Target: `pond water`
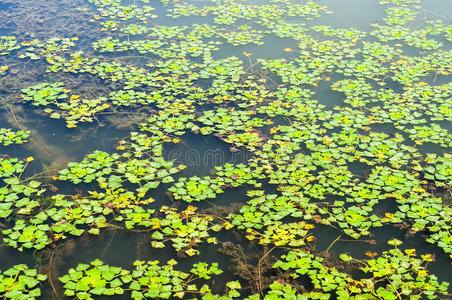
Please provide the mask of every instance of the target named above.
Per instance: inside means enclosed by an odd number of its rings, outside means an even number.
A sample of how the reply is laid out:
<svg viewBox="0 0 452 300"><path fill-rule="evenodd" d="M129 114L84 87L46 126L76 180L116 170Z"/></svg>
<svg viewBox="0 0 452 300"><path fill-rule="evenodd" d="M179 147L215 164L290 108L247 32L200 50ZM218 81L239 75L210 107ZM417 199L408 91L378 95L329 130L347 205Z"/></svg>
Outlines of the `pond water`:
<svg viewBox="0 0 452 300"><path fill-rule="evenodd" d="M452 257L452 155L452 83L452 1L437 0L199 0L195 1L149 0L0 0L0 225L0 297L19 299L107 298L262 299L347 299L352 298L389 299L451 299Z"/></svg>

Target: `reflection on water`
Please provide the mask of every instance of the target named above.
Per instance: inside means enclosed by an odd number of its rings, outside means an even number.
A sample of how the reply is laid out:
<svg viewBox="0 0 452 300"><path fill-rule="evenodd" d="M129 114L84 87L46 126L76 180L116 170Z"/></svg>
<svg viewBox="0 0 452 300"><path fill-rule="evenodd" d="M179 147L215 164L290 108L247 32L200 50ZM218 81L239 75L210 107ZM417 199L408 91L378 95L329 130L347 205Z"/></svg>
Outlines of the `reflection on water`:
<svg viewBox="0 0 452 300"><path fill-rule="evenodd" d="M256 86L249 85L246 108L240 107L241 102L208 102L203 99L205 95L214 96L223 101L231 95L240 98L233 90L229 92L223 78L213 83L207 78L199 89L199 100L193 95L195 90L183 91L175 97L164 91L160 95L158 89L172 85L176 91L178 84L192 74L189 68L177 73L173 66L155 71L161 75L150 78L154 100L138 107L117 105L110 111L111 105L101 102L112 92L123 88L119 82L128 76L106 71L110 66L105 67L104 72L110 74L102 79L95 75L77 74L73 72L49 72L48 66L60 58L63 66L69 69L78 63L77 59L69 62L70 54L78 50L85 51L84 56L111 63L118 62L144 68L126 79L132 82L144 74L153 72L157 55L151 52L139 53L133 51L114 53L101 53L92 49L91 43L108 36L112 33L114 37L127 42L138 40L147 34L133 36L116 31L110 32L96 23L102 18L96 14L95 6L87 1L0 1L0 35L14 35L21 41L31 42L22 51L28 54L21 58L11 55L3 57L0 64L9 66L8 70L0 74L0 98L3 104L0 121L2 126L32 131L29 143L11 148L2 148L1 155L23 159L32 155L38 163L22 174L27 177L42 172L44 184L60 192L78 194L74 199L88 195L88 190L105 191L89 182L75 187L67 182L51 183L58 170L64 169L68 162L80 162L86 155L96 150L110 153L128 151L130 157L153 159L158 151L154 149L143 154L139 151L133 152L130 140L130 132L154 124L147 124L147 118L159 111L183 108L185 115L193 114L192 120L198 117L207 109L214 109L223 105L233 111L249 111L250 115L272 120L280 129L272 131L272 121L258 126L240 123L240 118L232 120L233 126L240 126L249 136L236 136L234 130L228 127L221 133L205 134L193 125L176 129L177 124L169 129L182 132L160 137L158 131L151 132L147 141L160 138L162 157L167 161L173 161L175 166L186 165L185 169L178 171L173 180L177 182L179 177L210 176L219 171L214 168L229 164L254 167L256 156L262 158L265 170L276 170L284 157L293 159L314 152L312 139L305 139L306 133L282 134L281 128L294 124L291 119L283 114L276 114L270 118L271 106L259 112L259 105L247 104L262 98L256 91ZM53 298L55 294L63 295L62 285L56 280L79 263L87 263L98 258L111 265L131 269L134 260L157 260L164 262L173 259L180 261L179 266L182 271L189 272L192 265L198 261L199 257L185 257L184 251L175 252L169 244L164 249L151 248L150 229L124 230L105 229L97 236L84 233L80 237L52 244L44 250L33 252L29 250L20 253L11 247L0 246L0 258L0 269L3 270L20 263L39 268L51 276L54 287L46 285L42 298ZM416 233L409 229L406 222L397 226L386 225L378 228L372 228L369 236L354 239L344 234L342 230L318 224L312 233L315 238L311 248L333 262L339 254L346 252L358 259L368 259L363 250L380 253L392 248L385 243L392 238L405 241L401 249L417 249L417 255L435 253L436 260L428 265L428 269L442 280L450 280L451 272L449 267L450 259L440 248L425 241L427 236L420 232ZM262 247L255 241L251 241L238 231L216 233L219 244L195 244L200 252L202 261L211 263L218 262L225 272L209 282L214 292L221 294L227 281L239 280L246 285L245 275L240 276L231 265L259 265L259 269L252 270L258 272L265 269L269 280L278 275L270 269L276 257L284 252L280 248L264 259L273 250L270 246ZM192 59L197 63L236 56L250 76L252 82L258 82L276 89L287 83L269 70L261 70L262 59L272 59L283 58L282 66L286 67L299 54L293 49L305 49L303 39L282 38L268 32L262 39L263 45L257 43L235 46L223 43L217 51ZM23 104L20 89L45 81L50 82L63 81L70 91L69 101L77 101L79 95L87 99L101 99L96 109L100 110L91 123L78 123L76 128L67 128L64 118L51 119L47 117L54 111L46 112L29 103ZM371 24L382 24L386 7L373 0L322 0L317 2L328 7L332 14L327 14L308 22L312 25L326 25L341 29L352 27L364 32L375 30ZM253 197L248 197L246 193L259 188L268 193L281 193L292 181L303 180L292 170L294 178L286 178L284 183L279 182L280 189L260 178L254 185L234 187L228 182L224 188L224 193L219 193L216 198L189 204L198 206L201 213L216 215L222 220L245 204ZM331 83L351 78L345 72L339 73L326 69L321 81L306 85L313 93L313 99L317 100L325 114L344 106L344 92L331 90ZM398 130L399 123L384 121L360 127L356 125L360 134L364 134L368 131L386 133L391 138L401 131L406 144L414 147L424 157L428 153L447 154L450 149L437 143L421 142L410 139L409 133ZM211 17L190 16L176 19L165 16L168 7L159 2L152 2L153 12L158 17L151 20L149 26L182 26L200 23L215 24ZM51 57L35 59L30 54L40 45L31 43L34 39L46 40L53 37L70 38L77 42L71 51L66 50ZM173 206L181 210L190 207L185 203L173 202L166 191L174 182L162 182L160 186L148 194L155 202L144 206L158 209L163 205ZM443 16L452 7L447 1L431 0L423 2L425 18L439 18L446 24L450 24L450 16ZM347 172L356 177L356 183L364 182L377 167L356 159L345 163ZM397 213L397 203L392 197L373 206L373 212L380 215ZM450 77L446 71L439 75L435 73L419 76L419 80L425 80L429 84L438 86L449 83ZM352 106L358 115L377 111L382 103L372 94L371 104ZM403 84L384 75L382 79L389 83L385 88L400 94L413 84ZM340 132L339 127L332 127L318 133L319 150L332 142L322 136ZM408 57L417 57L421 54L418 48L401 45L399 49ZM433 194L450 204L450 187L436 190ZM344 200L348 194L320 200L325 207L334 206L335 201ZM294 123L313 127L326 121L309 116L303 123ZM451 129L450 119L435 121L450 134L446 138L450 144ZM321 167L313 171L314 177L299 188L301 195L304 188L312 185L311 181L319 180ZM345 123L345 118L355 121L359 118L346 113L351 110L348 105L343 111L345 116L338 123ZM331 39L309 29L304 33L322 40ZM12 219L0 220L0 229L11 227L13 223ZM298 149L292 149L288 142L291 138L304 145ZM414 161L400 167L401 171L412 171ZM272 139L268 153L259 149L270 139ZM301 22L300 17L285 17L288 23ZM178 116L170 114L163 121L164 126L174 121L169 118ZM145 85L138 85L137 92L150 91ZM283 169L307 168L303 161L296 168L292 165ZM450 44L445 38L439 39L445 45L443 49L450 49ZM310 65L307 71L313 72L322 67L314 63L314 68ZM375 42L377 37L367 36L363 42ZM220 86L215 92L207 91L214 83ZM168 103L155 101L158 97L168 97ZM236 26L247 26L248 21L238 20ZM176 35L170 39L175 44L183 38ZM322 153L323 157L319 156L314 159L315 163L325 158L328 153ZM85 108L81 105L70 112L75 114ZM103 209L111 208L113 202L103 203ZM377 166L393 167L386 160ZM110 214L107 221L114 223L116 215ZM226 113L219 122L221 126L230 114ZM430 113L427 118L429 125L435 120ZM235 173L227 176L236 180L241 177ZM187 80L189 87L199 78ZM255 278L249 281L256 285L262 284ZM379 82L373 82L372 88L379 89ZM247 293L259 290L254 285ZM203 2L195 2L196 6L204 7ZM249 83L242 79L239 83L245 86ZM282 100L291 99L289 95L283 95ZM337 174L328 180L332 181L342 174ZM248 254L253 263L245 262ZM141 1L133 1L133 4L144 5ZM362 58L350 54L349 59ZM53 194L47 190L43 198ZM165 62L180 58L165 58ZM424 50L423 54L429 54L432 50ZM291 217L284 215L281 219L286 220ZM110 75L114 80L105 80ZM280 139L273 138L281 133ZM256 277L254 272L247 275ZM146 182L156 180L146 178ZM380 152L371 155L378 157ZM250 147L249 141L255 141ZM282 170L278 176L284 176ZM298 197L298 191L292 192ZM200 51L205 51L202 44ZM212 3L205 1L206 6Z"/></svg>

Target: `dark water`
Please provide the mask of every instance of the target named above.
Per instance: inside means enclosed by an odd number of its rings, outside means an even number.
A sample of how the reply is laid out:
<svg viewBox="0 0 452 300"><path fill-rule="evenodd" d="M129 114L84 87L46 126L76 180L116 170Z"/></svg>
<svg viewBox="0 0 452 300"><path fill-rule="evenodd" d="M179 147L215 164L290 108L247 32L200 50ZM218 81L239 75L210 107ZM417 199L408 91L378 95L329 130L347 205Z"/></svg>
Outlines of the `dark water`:
<svg viewBox="0 0 452 300"><path fill-rule="evenodd" d="M44 68L34 67L12 57L8 61L18 78L15 82L0 76L0 99L9 104L3 108L0 120L2 127L16 126L7 107L12 107L24 126L31 129L33 141L11 149L2 148L1 153L21 158L33 155L41 164L28 171L31 175L49 167L61 170L69 161L79 161L87 154L95 150L100 150L112 153L119 140L127 137L134 126L132 121L130 125L126 122L136 115L126 110L122 119L113 120L107 115L99 117L100 127L96 122L83 124L74 129L67 129L63 120L53 120L39 114L34 106L20 104L18 91L22 88L45 80L49 81L58 80L60 75L43 73ZM45 39L52 37L79 37L76 49L90 50L91 42L105 36L96 23L90 21L91 15L76 8L93 8L89 2L80 0L72 1L0 1L0 35L15 35L22 40ZM177 257L170 247L163 249L151 249L149 234L114 230L103 230L99 236L85 236L62 243L55 252L53 279L66 273L69 268L99 258L108 264L129 268L135 259L165 261ZM407 236L407 231L388 226L372 230L374 245L363 239L351 241L345 235L330 248L331 243L342 233L332 228L320 228L313 232L317 237L316 250L321 251L328 249L332 255L348 252L356 258L366 258L363 249L379 252L389 249L386 241L392 238L404 240L403 249L416 248L419 254L435 253L437 260L429 265L429 270L441 280L451 280L450 257L436 246L425 242L425 238L419 233L412 237ZM229 163L245 163L252 155L243 149L232 153L229 145L214 137L187 133L182 138L182 143L165 146L163 154L166 160L172 160L189 166L177 176L209 176L214 167ZM326 5L333 14L328 14L312 21L312 25L329 25L335 28L346 28L353 27L366 32L373 29L370 24L383 20L385 7L374 0L319 0L319 4ZM252 62L259 58L289 58L292 54L281 50L285 48L297 48L297 42L268 34L263 40L265 45L249 45L236 47L226 44L214 54L215 58L235 56L242 58L245 69L251 62L241 54L245 51L253 54ZM11 247L0 246L0 269L4 270L16 264L23 263L33 267L47 266L52 251L48 249L40 252L29 251L19 252ZM452 1L442 0L424 0L421 5L425 10L425 15L432 19L441 19L446 25L451 23ZM199 203L200 207L213 205L230 206L246 202L248 198L244 188L230 188L209 203ZM314 88L315 98L329 110L343 102L342 94L330 90L328 82ZM202 262L219 262L222 269L227 270L231 262L229 257L218 252L219 246L205 244L200 247ZM153 13L160 16L153 23L172 26L203 22L195 17L175 19L163 17L164 7L160 2L152 1ZM167 185L154 191L155 207L172 204L165 192ZM213 289L220 293L225 282L238 279L229 271L216 278ZM433 145L426 144L418 148L421 153L447 153L446 149ZM178 266L185 271L198 260L197 256L180 261ZM356 174L365 172L365 166L357 164L349 168ZM383 124L378 132L391 132L394 128L388 124ZM146 59L131 58L131 63L144 66ZM101 95L103 86L96 90L86 90L93 95ZM46 289L42 298L50 299L55 297ZM438 84L448 82L450 77L438 78ZM121 59L122 54L107 55L107 57ZM234 238L226 234L221 239L225 241ZM450 122L441 126L451 131ZM390 209L392 204L388 203L383 209ZM84 92L82 85L74 88ZM451 46L445 42L445 49ZM333 82L341 78L332 78Z"/></svg>

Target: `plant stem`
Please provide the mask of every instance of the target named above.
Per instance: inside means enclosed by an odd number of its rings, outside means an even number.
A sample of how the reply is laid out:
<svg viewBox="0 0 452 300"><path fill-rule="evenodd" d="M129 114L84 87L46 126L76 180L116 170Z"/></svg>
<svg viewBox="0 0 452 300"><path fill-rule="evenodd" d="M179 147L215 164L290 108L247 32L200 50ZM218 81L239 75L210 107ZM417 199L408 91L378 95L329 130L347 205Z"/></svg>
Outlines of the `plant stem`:
<svg viewBox="0 0 452 300"><path fill-rule="evenodd" d="M263 296L262 290L261 273L261 264L263 260L266 257L277 247L275 246L274 246L259 260L258 265L258 288L259 294Z"/></svg>
<svg viewBox="0 0 452 300"><path fill-rule="evenodd" d="M329 249L344 235L342 234L338 236L329 246L326 250L326 253L328 253Z"/></svg>

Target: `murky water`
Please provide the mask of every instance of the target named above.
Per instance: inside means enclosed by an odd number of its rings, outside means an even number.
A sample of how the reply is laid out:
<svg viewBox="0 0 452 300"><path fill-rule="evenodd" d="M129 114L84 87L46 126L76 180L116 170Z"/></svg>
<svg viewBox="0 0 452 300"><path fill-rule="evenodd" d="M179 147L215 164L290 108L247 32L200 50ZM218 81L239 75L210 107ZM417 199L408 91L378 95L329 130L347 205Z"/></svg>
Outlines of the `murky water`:
<svg viewBox="0 0 452 300"><path fill-rule="evenodd" d="M105 96L110 92L119 89L119 83L99 79L94 75L46 72L47 63L43 60L20 59L13 53L7 56L0 56L0 63L9 66L8 72L0 76L0 98L2 102L0 125L4 127L31 130L28 143L11 147L1 147L0 154L23 159L32 155L36 160L25 172L24 177L44 172L48 181L70 162L81 161L85 155L97 150L113 153L121 140L127 139L131 131L137 131L137 126L150 115L155 106L129 107L112 112L102 111L93 122L77 124L77 128L67 128L63 119L49 119L42 109L22 101L20 89L42 82L64 81L74 93L88 99ZM130 269L134 260L178 260L180 269L187 272L200 256L181 259L169 245L163 249L155 249L150 246L150 233L105 229L98 236L85 234L80 237L73 237L40 251L26 250L20 252L9 246L0 246L0 271L22 263L51 273L59 298L63 294L61 284L55 279L80 263L88 263L98 257L108 264ZM92 50L91 43L107 36L120 36L117 32L104 31L94 16L97 8L87 1L0 1L0 36L13 35L20 41L47 40L54 37L65 38L79 37L71 51L83 50L92 57L111 62L115 61L145 68L153 57L152 53L140 54L134 51L105 54ZM418 254L434 253L437 259L428 265L428 270L442 281L448 281L452 278L451 259L442 249L425 241L426 233L420 232L410 236L408 228L402 229L391 226L371 229L371 235L356 240L331 227L320 225L312 232L316 239L311 248L319 252L326 251L333 257L346 252L358 259L366 259L365 251L381 253L391 248L386 242L393 237L404 241L402 249L416 248ZM188 166L173 177L209 176L215 172L214 167L226 164L245 164L256 155L244 147L236 147L213 135L201 135L186 129L180 143L163 145L163 159ZM383 23L386 7L373 0L321 0L316 2L327 7L332 12L308 22L303 18L289 17L290 22L307 22L309 26L328 25L334 28L356 28L364 32L373 31L372 23ZM257 59L293 59L298 54L283 49L297 49L299 41L268 34L262 39L263 45L250 44L235 46L224 43L212 54L214 60L237 56L242 61L244 69L256 67ZM230 232L219 232L219 245L202 244L198 247L202 262L218 262L225 272L209 282L214 292L221 294L227 281L240 280L245 286L247 282L232 272L234 262L231 257L219 252L224 241L240 245L249 253L255 251L255 257L260 257L266 253L260 246ZM253 187L227 187L217 198L195 203L199 208L225 216L229 210L238 208L251 198L245 193ZM331 83L346 78L341 74L331 72L329 80L310 87L316 100L328 110L344 105L342 93L331 90ZM194 16L176 19L166 17L167 7L158 1L151 1L152 13L158 16L150 21L150 25L182 26L197 23L214 24L213 18ZM422 13L429 19L441 19L446 26L451 24L452 2L443 0L425 0L421 3ZM166 192L173 183L163 183L149 195L156 201L148 206L158 209L163 205L175 204ZM51 183L62 193L76 195L97 188L89 184L72 185L66 182ZM420 154L434 153L440 155L450 153L450 148L431 143L416 146ZM370 167L362 162L349 164L349 171L363 179ZM420 78L433 85L450 84L450 76L430 76ZM397 129L389 123L371 125L373 130L394 135ZM397 203L379 202L374 209L381 214L391 211ZM43 286L43 299L57 299L49 284ZM271 193L276 191L276 186L264 181L263 189ZM282 82L274 73L268 77L275 87ZM445 205L450 204L450 188L442 194ZM405 54L419 56L423 50L409 48ZM452 134L451 122L443 121L440 126ZM217 107L214 103L200 108L195 114ZM399 82L387 86L396 91L403 91ZM438 38L445 46L441 49L450 50L450 41ZM288 124L287 119L274 118L275 124ZM0 226L10 226L12 221L0 219ZM261 133L268 134L270 126L264 126ZM376 41L375 37L366 37L362 41ZM181 210L187 207L186 202L177 205ZM202 7L202 2L195 1L194 5ZM123 36L132 40L140 38ZM338 199L332 196L331 203ZM52 195L48 190L44 195Z"/></svg>

